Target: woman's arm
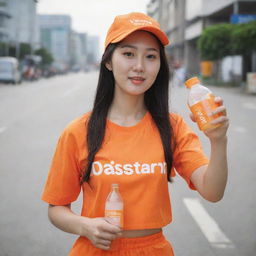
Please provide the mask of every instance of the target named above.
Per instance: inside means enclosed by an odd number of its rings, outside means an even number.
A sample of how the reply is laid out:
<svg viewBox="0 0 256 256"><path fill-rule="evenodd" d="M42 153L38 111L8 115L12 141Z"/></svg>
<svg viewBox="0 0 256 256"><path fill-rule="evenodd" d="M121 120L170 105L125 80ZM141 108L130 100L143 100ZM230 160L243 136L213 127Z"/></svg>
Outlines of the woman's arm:
<svg viewBox="0 0 256 256"><path fill-rule="evenodd" d="M218 113L222 112L225 114L211 122L214 124L222 124L221 126L211 130L205 131L205 135L209 138L211 146L211 150L210 159L208 166L203 166L194 171L191 176L191 180L197 189L200 194L207 200L214 202L221 200L224 194L225 188L227 181L228 172L227 155L227 137L226 135L229 124L229 120L226 116L226 108L222 104L222 100L218 98L215 100L222 105L215 110L214 113Z"/></svg>
<svg viewBox="0 0 256 256"><path fill-rule="evenodd" d="M191 176L191 180L200 194L207 200L212 202L216 202L222 199L227 181L228 166L227 165L227 157L226 152L227 140L223 140L223 141L211 143L211 152L210 161L208 166L203 166L194 171Z"/></svg>
<svg viewBox="0 0 256 256"><path fill-rule="evenodd" d="M82 228L82 223L83 221L85 226L89 219L85 217L81 218L81 216L76 215L71 209L71 205L69 204L70 205L57 206L53 205L49 205L48 212L48 216L52 224L63 231L74 234L79 235L82 233L81 226Z"/></svg>

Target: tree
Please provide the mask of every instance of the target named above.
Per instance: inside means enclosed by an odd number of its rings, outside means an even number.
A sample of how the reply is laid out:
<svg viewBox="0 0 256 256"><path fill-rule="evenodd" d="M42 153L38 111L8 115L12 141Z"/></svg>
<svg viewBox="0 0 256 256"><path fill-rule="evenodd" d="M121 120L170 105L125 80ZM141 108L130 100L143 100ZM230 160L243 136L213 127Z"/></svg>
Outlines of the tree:
<svg viewBox="0 0 256 256"><path fill-rule="evenodd" d="M50 65L53 61L54 60L51 54L51 53L48 52L47 49L43 48L41 48L37 50L33 53L36 55L38 55L42 57L42 64L45 65Z"/></svg>
<svg viewBox="0 0 256 256"><path fill-rule="evenodd" d="M27 43L20 43L20 51L19 58L20 60L24 59L25 56L31 54L31 45Z"/></svg>
<svg viewBox="0 0 256 256"><path fill-rule="evenodd" d="M252 22L240 24L236 25L233 30L232 35L232 46L234 54L241 55L243 56L243 80L246 80L246 76L247 72L252 72L252 59L251 54L252 56L253 51L256 51L256 21L252 21Z"/></svg>
<svg viewBox="0 0 256 256"><path fill-rule="evenodd" d="M9 49L7 48L9 47L7 43L3 42L0 42L0 56L7 56L8 54Z"/></svg>
<svg viewBox="0 0 256 256"><path fill-rule="evenodd" d="M200 51L202 60L218 60L226 56L231 55L232 55L232 48L230 47L231 43L231 38L233 27L235 25L229 24L218 24L206 28L203 32L198 41L198 47Z"/></svg>
<svg viewBox="0 0 256 256"><path fill-rule="evenodd" d="M201 54L201 58L204 60L212 60L217 61L216 67L218 70L218 60L231 55L243 55L243 80L247 79L246 78L246 73L252 71L252 60L251 56L254 50L256 52L256 21L252 21L252 22L234 25L229 23L225 24L219 24L206 28L203 32L198 41L198 48ZM216 73L220 76L219 72Z"/></svg>
<svg viewBox="0 0 256 256"><path fill-rule="evenodd" d="M244 55L249 55L254 51L256 50L256 21L252 21L252 22L235 25L232 32L232 45L233 51L235 54Z"/></svg>

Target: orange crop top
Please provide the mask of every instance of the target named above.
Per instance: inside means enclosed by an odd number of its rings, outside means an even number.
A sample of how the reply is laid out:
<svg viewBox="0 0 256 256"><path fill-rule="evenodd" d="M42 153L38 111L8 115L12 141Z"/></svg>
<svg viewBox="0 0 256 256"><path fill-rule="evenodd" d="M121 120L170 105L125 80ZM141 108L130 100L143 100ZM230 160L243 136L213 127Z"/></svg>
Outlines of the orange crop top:
<svg viewBox="0 0 256 256"><path fill-rule="evenodd" d="M89 112L80 118L73 121L64 131L60 137L52 162L47 181L41 198L48 203L54 205L63 205L68 204L76 200L82 187L83 195L83 203L81 215L92 218L104 216L104 207L106 198L111 188L111 183L118 183L121 195L124 201L124 230L160 228L171 222L172 218L170 201L168 189L166 166L162 145L159 133L148 111L141 121L134 126L128 127L122 127L108 120L107 122L104 142L102 147L96 155L93 165L89 182L80 186L80 174L84 167L87 152L85 140L86 136L86 122L89 116ZM170 118L177 144L173 156L175 169L187 182L192 189L194 188L190 181L190 177L193 171L199 167L208 164L208 160L202 151L201 145L198 138L179 115L174 114L170 114Z"/></svg>

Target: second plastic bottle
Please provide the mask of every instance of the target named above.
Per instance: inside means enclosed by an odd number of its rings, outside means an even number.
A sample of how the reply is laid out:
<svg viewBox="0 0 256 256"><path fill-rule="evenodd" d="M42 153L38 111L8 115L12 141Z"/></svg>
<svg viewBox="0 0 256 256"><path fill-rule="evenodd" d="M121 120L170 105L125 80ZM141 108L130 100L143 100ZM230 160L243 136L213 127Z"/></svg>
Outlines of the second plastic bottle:
<svg viewBox="0 0 256 256"><path fill-rule="evenodd" d="M109 218L109 219L111 223L120 227L123 228L123 209L124 207L122 198L119 192L119 188L118 184L112 184L111 189L111 191L108 196L105 205L105 217Z"/></svg>
<svg viewBox="0 0 256 256"><path fill-rule="evenodd" d="M219 126L220 126L220 124L216 125L209 123L213 120L222 115L223 114L211 114L213 113L211 112L219 106L215 101L215 97L211 91L206 87L200 84L200 80L196 77L192 77L185 82L186 87L189 89L188 99L188 103L189 107L195 118L198 125L199 129L203 131L209 129L215 128Z"/></svg>

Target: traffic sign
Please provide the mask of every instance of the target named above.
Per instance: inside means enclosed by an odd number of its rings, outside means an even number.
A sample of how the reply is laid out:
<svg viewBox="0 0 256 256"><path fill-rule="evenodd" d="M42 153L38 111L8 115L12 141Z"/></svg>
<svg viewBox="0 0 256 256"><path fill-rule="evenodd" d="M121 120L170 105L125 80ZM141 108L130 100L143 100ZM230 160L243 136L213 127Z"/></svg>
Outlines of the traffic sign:
<svg viewBox="0 0 256 256"><path fill-rule="evenodd" d="M246 14L235 14L231 15L231 16L230 20L232 24L247 23L251 21L252 21L256 20L256 15Z"/></svg>

